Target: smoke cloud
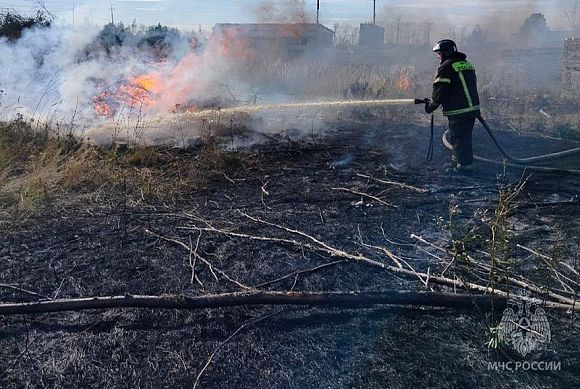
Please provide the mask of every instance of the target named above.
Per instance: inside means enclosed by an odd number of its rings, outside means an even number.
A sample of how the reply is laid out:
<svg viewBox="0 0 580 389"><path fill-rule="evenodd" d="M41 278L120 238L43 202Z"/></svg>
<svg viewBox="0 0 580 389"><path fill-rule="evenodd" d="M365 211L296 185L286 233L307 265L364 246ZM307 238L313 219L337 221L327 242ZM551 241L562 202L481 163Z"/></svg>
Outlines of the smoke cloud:
<svg viewBox="0 0 580 389"><path fill-rule="evenodd" d="M311 23L312 19L306 9L304 0L287 0L281 1L266 0L259 4L257 8L257 19L259 23Z"/></svg>
<svg viewBox="0 0 580 389"><path fill-rule="evenodd" d="M226 42L224 37L210 40L202 50L198 37L194 34L165 34L166 40L152 48L144 49L128 38L113 34L107 35L95 28L86 26L82 28L60 27L29 29L16 41L0 40L0 89L4 91L0 99L0 109L3 120L9 120L19 114L52 123L65 122L75 116L77 122L88 125L110 121L115 114L134 115L146 115L167 114L186 107L203 108L215 98L226 97L242 85L232 70L232 64L247 52L243 43L232 39ZM110 110L98 110L95 104L111 104ZM166 47L172 47L168 54L154 55ZM106 50L101 47L105 41Z"/></svg>

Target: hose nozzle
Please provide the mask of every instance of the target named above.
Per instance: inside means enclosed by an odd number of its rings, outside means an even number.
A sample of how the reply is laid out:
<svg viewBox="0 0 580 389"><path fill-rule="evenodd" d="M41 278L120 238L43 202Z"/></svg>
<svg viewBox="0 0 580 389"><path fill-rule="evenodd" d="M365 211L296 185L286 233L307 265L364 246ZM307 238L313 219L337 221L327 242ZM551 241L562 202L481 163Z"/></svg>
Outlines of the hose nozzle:
<svg viewBox="0 0 580 389"><path fill-rule="evenodd" d="M414 99L414 104L427 104L429 100L428 98L425 98L421 99Z"/></svg>

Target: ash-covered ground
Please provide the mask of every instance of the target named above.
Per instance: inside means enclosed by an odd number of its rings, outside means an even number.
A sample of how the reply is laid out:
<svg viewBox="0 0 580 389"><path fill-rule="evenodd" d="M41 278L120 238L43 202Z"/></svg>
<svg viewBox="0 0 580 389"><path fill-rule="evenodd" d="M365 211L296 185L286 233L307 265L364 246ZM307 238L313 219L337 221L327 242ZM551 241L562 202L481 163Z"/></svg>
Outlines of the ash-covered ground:
<svg viewBox="0 0 580 389"><path fill-rule="evenodd" d="M240 290L238 283L252 287L294 272L341 259L281 243L232 236L206 230L209 225L218 230L248 235L299 239L296 235L250 218L255 218L304 232L334 247L387 263L391 260L370 246L386 247L419 271L439 274L452 257L411 237L412 233L448 251L460 241L468 252L485 263L492 244L491 231L500 191L527 178L526 183L509 208L504 254L515 260L514 269L525 278L559 288L542 259L516 246L524 246L577 267L580 243L580 183L577 176L527 174L479 164L473 176L448 175L443 168L450 156L440 143L441 126L436 129L435 159L427 164L428 127L355 122L336 125L320 137L298 141L280 139L232 154L224 171L214 175L200 189L173 193L154 201L136 201L122 190L51 201L24 222L7 224L0 240L0 300L4 302L32 301L40 299L29 292L52 298L64 298L132 294L204 294ZM577 316L547 310L553 338L545 351L522 358L505 349L489 349L490 329L499 323L498 313L431 308L382 306L357 309L250 307L186 311L133 309L0 317L0 387L92 387L191 388L214 350L219 349L199 380L199 388L313 388L502 387L551 388L580 386L580 332ZM424 290L420 280L403 278L383 270L346 261L262 287L267 290L340 291ZM525 156L567 148L578 143L501 132L500 137L514 155ZM561 363L561 371L492 371L487 363L513 360ZM197 263L193 282L190 254L183 247L169 240L185 243L223 272L214 275L204 263ZM480 128L476 130L475 148L478 155L499 156ZM164 150L188 164L201 150ZM271 313L268 318L247 326L225 342L240 326ZM479 274L477 281L486 286L485 277ZM562 161L571 168L578 160ZM405 185L386 184L373 178Z"/></svg>

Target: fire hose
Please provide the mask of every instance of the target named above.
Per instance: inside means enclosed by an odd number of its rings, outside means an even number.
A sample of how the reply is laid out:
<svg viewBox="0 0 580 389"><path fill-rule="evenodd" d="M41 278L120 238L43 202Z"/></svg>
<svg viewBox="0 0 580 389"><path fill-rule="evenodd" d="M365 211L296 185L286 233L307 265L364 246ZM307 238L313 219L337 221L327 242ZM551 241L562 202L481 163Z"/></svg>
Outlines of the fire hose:
<svg viewBox="0 0 580 389"><path fill-rule="evenodd" d="M547 167L530 165L527 163L550 160L565 157L576 154L580 154L580 147L574 148L553 153L546 154L525 158L518 158L511 156L499 142L488 124L479 113L477 118L484 128L492 140L495 145L505 158L510 162L495 160L475 155L473 159L486 163L513 168L549 173L580 175L580 170ZM431 118L431 136L427 158L428 163L432 160L433 152L434 122L434 116L432 113ZM444 145L451 151L452 147L444 133L442 139ZM414 99L415 104L423 104L427 103L427 99Z"/></svg>
<svg viewBox="0 0 580 389"><path fill-rule="evenodd" d="M504 155L505 159L504 161L495 160L475 155L473 159L483 162L510 168L526 169L526 170L550 173L580 175L580 170L565 169L530 165L527 163L550 160L576 154L580 154L580 147L553 153L546 154L527 158L518 158L511 156L499 142L491 129L485 120L479 115L476 117L483 126L500 152ZM241 111L248 112L277 109L327 108L356 106L363 105L393 105L424 104L430 100L426 99L392 99L370 100L332 101L297 103L267 104L218 109L218 113L228 113ZM431 138L427 158L428 163L432 160L433 154L434 122L434 116L431 114ZM188 116L203 117L208 114L213 114L216 110L203 110L196 112L187 114ZM444 135L443 142L446 147L451 150L452 146Z"/></svg>

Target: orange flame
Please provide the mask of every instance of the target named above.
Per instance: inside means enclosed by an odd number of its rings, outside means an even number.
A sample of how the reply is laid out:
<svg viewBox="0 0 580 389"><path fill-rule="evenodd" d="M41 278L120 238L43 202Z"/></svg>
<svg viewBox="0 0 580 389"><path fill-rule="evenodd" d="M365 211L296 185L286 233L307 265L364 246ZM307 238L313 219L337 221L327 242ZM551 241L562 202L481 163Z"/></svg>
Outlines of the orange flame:
<svg viewBox="0 0 580 389"><path fill-rule="evenodd" d="M116 86L110 86L103 82L96 86L102 91L93 98L93 104L95 111L98 115L111 117L115 115L122 106L141 109L151 107L156 104L156 97L162 90L160 77L153 73L151 74L146 74L130 78L121 82Z"/></svg>
<svg viewBox="0 0 580 389"><path fill-rule="evenodd" d="M139 87L144 90L150 92L155 93L159 93L161 89L160 86L160 81L156 75L150 74L134 77L131 82Z"/></svg>
<svg viewBox="0 0 580 389"><path fill-rule="evenodd" d="M399 91L404 92L408 92L416 87L415 71L414 67L410 66L404 66L397 71L395 80L394 81L395 86Z"/></svg>
<svg viewBox="0 0 580 389"><path fill-rule="evenodd" d="M397 78L396 81L396 87L400 90L404 92L408 92L410 90L412 82L410 77L405 72L401 72Z"/></svg>
<svg viewBox="0 0 580 389"><path fill-rule="evenodd" d="M165 59L149 64L152 71L137 75L127 76L121 81L104 81L97 85L97 93L93 98L93 106L96 114L101 116L114 117L123 107L136 108L140 110L162 112L187 111L195 108L192 99L194 92L207 86L208 80L195 70L209 66L213 63L211 58L218 57L222 59L233 61L248 61L256 58L255 52L251 48L248 41L243 37L238 28L232 27L212 35L207 51L217 55L210 55L209 59L194 51L199 43L195 40L191 41L191 51L175 64L171 64Z"/></svg>

